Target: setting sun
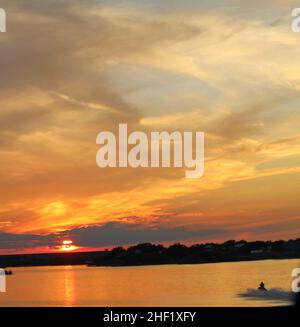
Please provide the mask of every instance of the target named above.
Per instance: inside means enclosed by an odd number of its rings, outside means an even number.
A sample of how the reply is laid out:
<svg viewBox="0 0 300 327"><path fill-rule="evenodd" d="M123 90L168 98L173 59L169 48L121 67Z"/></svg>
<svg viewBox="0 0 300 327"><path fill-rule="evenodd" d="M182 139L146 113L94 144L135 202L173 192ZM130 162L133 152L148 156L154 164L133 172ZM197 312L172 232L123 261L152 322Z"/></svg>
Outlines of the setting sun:
<svg viewBox="0 0 300 327"><path fill-rule="evenodd" d="M76 249L77 249L77 247L73 245L73 241L69 240L64 240L62 243L61 250L64 251L72 251Z"/></svg>

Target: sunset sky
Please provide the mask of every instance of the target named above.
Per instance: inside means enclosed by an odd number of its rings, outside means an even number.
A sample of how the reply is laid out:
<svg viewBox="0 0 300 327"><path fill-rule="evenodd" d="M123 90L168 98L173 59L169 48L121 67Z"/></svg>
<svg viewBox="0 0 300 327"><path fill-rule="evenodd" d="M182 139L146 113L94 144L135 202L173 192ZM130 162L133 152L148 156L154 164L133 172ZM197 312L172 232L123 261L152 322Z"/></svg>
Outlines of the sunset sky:
<svg viewBox="0 0 300 327"><path fill-rule="evenodd" d="M84 249L149 242L219 242L229 239L286 239L300 237L300 34L291 31L291 11L296 1L281 0L251 1L223 0L162 0L158 1L130 0L41 1L1 0L0 6L7 12L7 33L0 34L0 253L51 251L57 249L64 239L72 240L75 248ZM201 131L205 133L205 175L199 179L185 179L184 169L119 168L99 169L95 160L97 151L96 136L101 131L117 131L119 123L127 123L130 129L138 131Z"/></svg>

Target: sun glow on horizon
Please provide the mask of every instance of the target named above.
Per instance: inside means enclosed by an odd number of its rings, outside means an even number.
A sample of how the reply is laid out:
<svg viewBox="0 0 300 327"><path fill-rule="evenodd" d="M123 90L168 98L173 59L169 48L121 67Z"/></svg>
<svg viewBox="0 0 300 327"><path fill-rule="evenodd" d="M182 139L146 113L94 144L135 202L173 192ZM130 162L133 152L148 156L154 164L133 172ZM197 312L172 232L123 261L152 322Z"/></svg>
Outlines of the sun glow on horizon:
<svg viewBox="0 0 300 327"><path fill-rule="evenodd" d="M73 251L77 249L78 247L74 245L73 246L73 241L69 240L64 240L62 243L62 245L60 249L62 251Z"/></svg>

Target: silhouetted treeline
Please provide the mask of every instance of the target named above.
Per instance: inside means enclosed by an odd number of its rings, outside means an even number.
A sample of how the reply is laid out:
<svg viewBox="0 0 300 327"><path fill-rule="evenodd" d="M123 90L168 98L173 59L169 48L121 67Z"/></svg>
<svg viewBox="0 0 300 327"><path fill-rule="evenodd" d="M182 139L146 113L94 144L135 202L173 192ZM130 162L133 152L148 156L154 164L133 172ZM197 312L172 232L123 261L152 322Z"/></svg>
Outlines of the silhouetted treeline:
<svg viewBox="0 0 300 327"><path fill-rule="evenodd" d="M269 259L300 258L300 239L295 240L270 242L259 241L251 242L230 240L222 244L209 243L207 244L196 244L191 246L187 246L179 243L166 247L162 245L157 245L149 243L139 244L126 249L122 247L117 247L107 252L101 259L94 260L93 264L97 266L123 266L144 265L167 264L187 264L215 262L234 261L256 260Z"/></svg>
<svg viewBox="0 0 300 327"><path fill-rule="evenodd" d="M158 265L159 264L188 264L218 262L275 259L300 258L300 239L286 241L262 241L248 242L243 240L239 241L230 240L222 244L210 243L187 246L179 243L168 246L146 243L140 244L126 248L121 247L117 247L111 250L94 252L60 253L44 254L8 255L0 255L0 267L35 266L58 265L79 265L110 266Z"/></svg>

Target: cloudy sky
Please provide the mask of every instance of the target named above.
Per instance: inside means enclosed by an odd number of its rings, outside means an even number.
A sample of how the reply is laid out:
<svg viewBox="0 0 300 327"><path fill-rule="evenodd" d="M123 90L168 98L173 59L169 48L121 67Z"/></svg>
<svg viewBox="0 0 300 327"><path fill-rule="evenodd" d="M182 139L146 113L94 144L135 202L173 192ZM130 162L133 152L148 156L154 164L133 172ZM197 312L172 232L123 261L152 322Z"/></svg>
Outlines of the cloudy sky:
<svg viewBox="0 0 300 327"><path fill-rule="evenodd" d="M300 35L291 31L291 10L296 6L295 1L282 0L248 1L195 0L125 1L107 0L63 1L53 0L41 1L1 0L0 6L7 12L7 32L0 35L0 253L48 251L57 247L64 238L71 238L80 249L147 242L201 242L234 239L287 239L299 236L300 148ZM96 166L95 157L99 147L95 142L98 133L105 130L116 131L119 123L127 123L132 131L205 131L205 175L200 179L184 179L184 169L101 169Z"/></svg>

